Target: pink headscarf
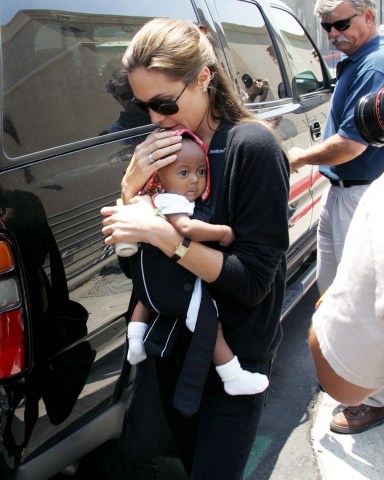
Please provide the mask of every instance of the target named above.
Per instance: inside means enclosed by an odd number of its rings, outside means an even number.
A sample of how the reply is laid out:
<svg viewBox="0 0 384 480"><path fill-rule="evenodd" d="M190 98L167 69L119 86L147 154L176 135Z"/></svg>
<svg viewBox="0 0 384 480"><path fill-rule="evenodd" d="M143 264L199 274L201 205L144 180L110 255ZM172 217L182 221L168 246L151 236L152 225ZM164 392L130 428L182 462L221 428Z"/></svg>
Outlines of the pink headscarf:
<svg viewBox="0 0 384 480"><path fill-rule="evenodd" d="M206 158L207 174L207 181L206 188L202 194L200 198L204 201L208 198L210 191L210 169L209 160L207 154L207 150L205 145L200 138L188 129L181 129L174 132L174 135L189 136L193 140L199 145L200 145L204 153ZM157 177L157 171L152 174L152 175L144 187L141 194L146 194L151 196L155 195L159 193L165 193L165 189Z"/></svg>

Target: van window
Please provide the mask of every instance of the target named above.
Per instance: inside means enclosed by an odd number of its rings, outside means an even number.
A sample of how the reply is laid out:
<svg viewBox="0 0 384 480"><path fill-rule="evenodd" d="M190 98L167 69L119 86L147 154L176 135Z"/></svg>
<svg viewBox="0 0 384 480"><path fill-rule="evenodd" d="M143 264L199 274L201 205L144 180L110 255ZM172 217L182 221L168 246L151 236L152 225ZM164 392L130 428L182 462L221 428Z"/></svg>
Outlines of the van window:
<svg viewBox="0 0 384 480"><path fill-rule="evenodd" d="M294 83L299 94L301 95L313 92L323 87L323 75L318 52L299 23L290 13L278 8L272 8L273 15L287 49L289 60L294 77Z"/></svg>
<svg viewBox="0 0 384 480"><path fill-rule="evenodd" d="M258 7L254 4L236 0L225 0L216 3L216 8L225 32L232 58L236 68L237 82L241 91L243 98L246 103L276 100L285 96L280 69L274 51L271 38L263 17ZM253 89L250 85L256 80L257 89Z"/></svg>
<svg viewBox="0 0 384 480"><path fill-rule="evenodd" d="M152 17L163 16L196 19L190 0L161 3L145 0L130 2L129 9L131 16L123 16L126 11L126 0L82 2L76 0L54 1L35 1L36 9L23 10L26 3L22 0L13 0L4 4L4 14L1 20L1 41L3 69L2 85L3 93L3 132L4 150L7 157L12 158L95 137L120 129L120 112L125 112L124 105L114 97L112 75L121 68L121 59L134 34ZM131 110L123 129L150 123L149 116ZM55 9L47 9L47 5L55 5ZM127 102L130 98L122 93Z"/></svg>

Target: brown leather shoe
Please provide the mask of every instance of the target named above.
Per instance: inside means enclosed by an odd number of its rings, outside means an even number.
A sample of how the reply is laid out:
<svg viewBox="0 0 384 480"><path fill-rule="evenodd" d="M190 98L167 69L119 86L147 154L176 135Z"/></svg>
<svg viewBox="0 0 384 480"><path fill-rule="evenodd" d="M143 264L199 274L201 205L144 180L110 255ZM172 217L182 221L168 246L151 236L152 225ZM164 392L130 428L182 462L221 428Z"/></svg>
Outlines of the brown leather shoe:
<svg viewBox="0 0 384 480"><path fill-rule="evenodd" d="M334 416L330 424L330 430L337 433L348 434L354 434L359 433L384 423L384 407L375 407L362 404L358 406L351 406L346 408Z"/></svg>

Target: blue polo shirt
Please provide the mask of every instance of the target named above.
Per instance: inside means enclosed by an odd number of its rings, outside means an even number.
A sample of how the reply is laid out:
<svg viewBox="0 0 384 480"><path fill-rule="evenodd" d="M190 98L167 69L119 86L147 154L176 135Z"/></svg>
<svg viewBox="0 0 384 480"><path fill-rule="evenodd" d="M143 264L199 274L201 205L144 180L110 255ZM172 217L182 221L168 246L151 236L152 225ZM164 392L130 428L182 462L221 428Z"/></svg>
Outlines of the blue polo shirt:
<svg viewBox="0 0 384 480"><path fill-rule="evenodd" d="M366 94L377 93L384 85L384 37L378 35L364 45L356 52L350 56L344 56L338 67L338 75L324 134L324 139L328 138L337 133L341 136L369 146L364 152L354 159L343 164L334 166L320 166L319 171L328 178L338 180L376 180L384 171L384 148L370 146L358 133L354 120L354 109L359 99Z"/></svg>

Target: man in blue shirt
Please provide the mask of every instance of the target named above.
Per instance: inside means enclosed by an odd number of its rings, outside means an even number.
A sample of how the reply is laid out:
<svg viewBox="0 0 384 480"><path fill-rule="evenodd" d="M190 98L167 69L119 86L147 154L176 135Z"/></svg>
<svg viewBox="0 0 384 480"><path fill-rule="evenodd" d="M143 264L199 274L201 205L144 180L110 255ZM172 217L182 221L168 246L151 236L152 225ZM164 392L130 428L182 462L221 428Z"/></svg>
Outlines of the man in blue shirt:
<svg viewBox="0 0 384 480"><path fill-rule="evenodd" d="M289 152L291 171L296 172L303 165L319 165L319 171L330 180L330 187L323 197L318 230L318 259L317 282L321 296L333 282L341 257L348 228L358 202L370 184L384 172L384 150L370 145L359 134L354 121L354 109L358 99L367 94L377 92L384 84L384 38L380 36L375 22L376 8L374 0L317 0L314 11L321 19L321 25L327 32L330 43L338 50L345 54L338 66L337 71L336 83L322 143L308 149L292 148ZM384 388L366 400L359 407L348 407L334 416L331 422L331 430L340 433L358 433L384 422Z"/></svg>

